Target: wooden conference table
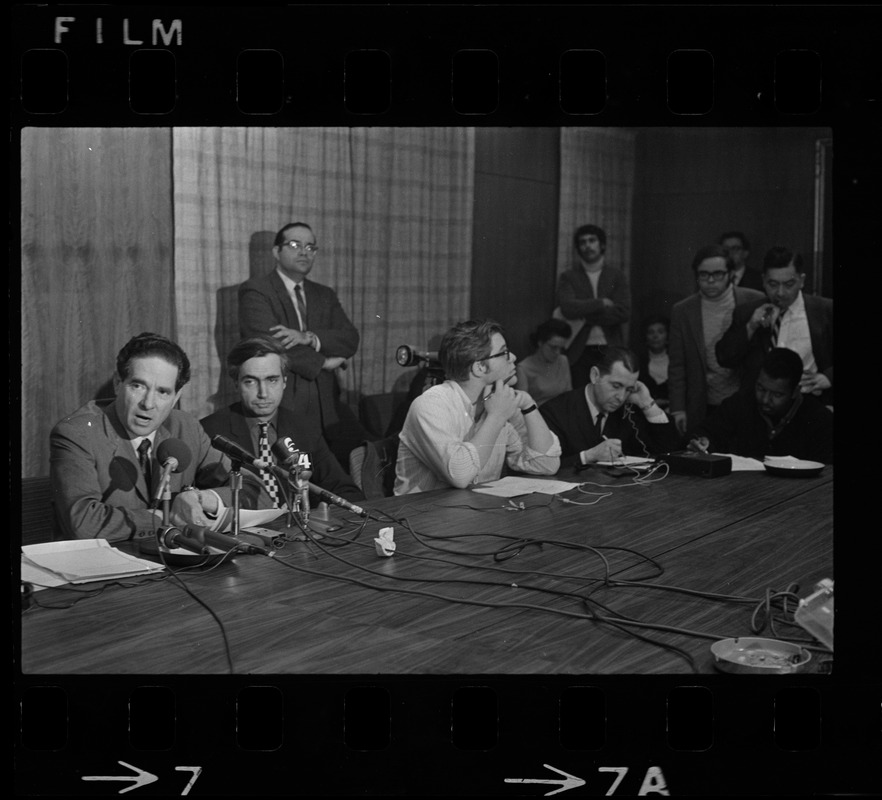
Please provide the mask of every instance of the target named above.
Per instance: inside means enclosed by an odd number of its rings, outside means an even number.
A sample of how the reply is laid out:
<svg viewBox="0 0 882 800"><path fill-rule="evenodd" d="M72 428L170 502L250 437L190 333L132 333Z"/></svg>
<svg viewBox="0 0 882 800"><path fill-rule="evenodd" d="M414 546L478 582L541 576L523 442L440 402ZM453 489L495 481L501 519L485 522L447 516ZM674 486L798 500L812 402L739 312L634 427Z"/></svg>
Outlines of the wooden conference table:
<svg viewBox="0 0 882 800"><path fill-rule="evenodd" d="M407 520L415 535L398 522L370 520L356 538L357 522L336 534L353 542L331 548L328 539L288 542L272 557L239 554L218 566L176 573L224 625L235 674L580 674L689 673L692 668L683 656L633 637L633 632L687 651L701 672L715 672L709 647L715 638L751 636L751 615L768 590L783 591L795 582L804 597L822 577L833 578L833 466L812 478L780 478L761 472L740 472L714 479L676 474L640 486L593 469L577 473L564 471L556 478L593 483L556 497L538 493L514 499L526 508L516 511L508 500L465 490L448 490L375 501L365 506ZM71 588L43 590L34 597L40 605L74 605L63 609L32 607L21 615L21 663L24 674L205 674L231 671L218 621L165 572L161 578L137 579L93 595L95 584ZM590 618L593 613L701 632L704 636L625 625L618 627ZM750 598L756 602L738 603L651 588L649 583ZM378 556L373 542L381 527L392 526L397 549L391 559ZM771 638L809 639L800 627L778 626Z"/></svg>

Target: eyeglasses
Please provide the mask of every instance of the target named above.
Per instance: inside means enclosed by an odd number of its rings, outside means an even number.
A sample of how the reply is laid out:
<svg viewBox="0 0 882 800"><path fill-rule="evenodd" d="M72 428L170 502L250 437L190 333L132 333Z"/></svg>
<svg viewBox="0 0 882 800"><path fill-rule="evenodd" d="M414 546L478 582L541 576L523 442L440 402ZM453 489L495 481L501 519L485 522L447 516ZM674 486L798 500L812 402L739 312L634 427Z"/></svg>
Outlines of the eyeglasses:
<svg viewBox="0 0 882 800"><path fill-rule="evenodd" d="M510 350L507 348L499 352L488 356L487 357L488 360L496 357L503 356L507 358L510 356Z"/></svg>
<svg viewBox="0 0 882 800"><path fill-rule="evenodd" d="M728 275L728 272L724 270L721 270L713 272L698 271L697 274L698 280L704 282L717 282L725 280Z"/></svg>
<svg viewBox="0 0 882 800"><path fill-rule="evenodd" d="M302 249L309 255L314 255L319 249L317 245L310 243L304 244L296 240L292 240L282 243L281 247L287 247L296 252Z"/></svg>

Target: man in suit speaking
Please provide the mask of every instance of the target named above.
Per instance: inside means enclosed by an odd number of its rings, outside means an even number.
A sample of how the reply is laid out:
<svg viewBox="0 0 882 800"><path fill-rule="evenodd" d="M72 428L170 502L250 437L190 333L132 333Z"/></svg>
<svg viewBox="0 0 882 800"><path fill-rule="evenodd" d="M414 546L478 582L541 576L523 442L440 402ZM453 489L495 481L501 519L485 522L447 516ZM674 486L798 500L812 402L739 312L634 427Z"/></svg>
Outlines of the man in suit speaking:
<svg viewBox="0 0 882 800"><path fill-rule="evenodd" d="M178 471L169 473L169 489L173 497L169 521L176 526L207 526L218 518L230 496L228 489L213 490L228 482L231 461L215 449L195 417L174 408L190 376L190 362L180 346L163 336L145 332L132 338L118 353L114 380L115 399L107 405L91 401L56 424L50 435L50 475L54 502L61 528L67 538L103 538L115 542L152 534L163 522L155 497L161 486L162 466L157 460L165 448L180 461ZM243 508L257 503L256 486L242 488L254 490L243 497Z"/></svg>
<svg viewBox="0 0 882 800"><path fill-rule="evenodd" d="M271 460L271 446L280 438L289 437L301 452L309 453L312 474L310 480L322 488L352 501L363 500L363 495L332 454L319 429L280 404L287 384L288 354L280 341L267 337L253 337L239 342L230 352L227 359L228 370L239 394L239 401L201 420L201 424L209 436L221 435L263 460ZM264 489L261 505L284 506L284 492L275 476L266 470L257 470L249 464L242 466L259 476Z"/></svg>
<svg viewBox="0 0 882 800"><path fill-rule="evenodd" d="M343 309L334 290L307 278L312 270L318 250L315 236L310 226L302 222L286 224L276 235L272 251L277 266L269 274L248 279L238 289L240 333L242 337L271 336L287 350L288 378L281 403L321 430L341 464L348 464L349 451L367 437L350 410L338 401L339 390L335 373L357 351L360 335Z"/></svg>

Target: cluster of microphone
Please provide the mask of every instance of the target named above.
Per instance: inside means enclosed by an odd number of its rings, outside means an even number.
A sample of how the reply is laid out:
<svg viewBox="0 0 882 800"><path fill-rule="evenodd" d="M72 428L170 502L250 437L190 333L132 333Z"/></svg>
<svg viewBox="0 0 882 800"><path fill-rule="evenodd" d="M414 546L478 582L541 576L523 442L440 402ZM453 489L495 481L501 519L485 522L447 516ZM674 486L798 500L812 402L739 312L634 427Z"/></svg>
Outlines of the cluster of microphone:
<svg viewBox="0 0 882 800"><path fill-rule="evenodd" d="M278 464L258 458L241 446L222 436L216 434L211 440L213 447L226 455L237 465L247 464L256 469L270 471L285 480L296 492L296 504L301 521L304 525L308 522L310 511L310 491L324 501L336 505L360 516L367 517L368 511L308 481L312 474L310 455L299 449L290 437L280 437L270 449ZM189 526L182 530L169 524L168 519L158 533L159 544L170 549L180 547L198 553L207 553L211 547L227 552L231 551L268 554L266 549L211 530L207 527ZM154 508L168 491L171 474L181 472L187 468L192 460L192 454L188 446L179 439L169 438L157 445L156 456L162 471L153 502Z"/></svg>

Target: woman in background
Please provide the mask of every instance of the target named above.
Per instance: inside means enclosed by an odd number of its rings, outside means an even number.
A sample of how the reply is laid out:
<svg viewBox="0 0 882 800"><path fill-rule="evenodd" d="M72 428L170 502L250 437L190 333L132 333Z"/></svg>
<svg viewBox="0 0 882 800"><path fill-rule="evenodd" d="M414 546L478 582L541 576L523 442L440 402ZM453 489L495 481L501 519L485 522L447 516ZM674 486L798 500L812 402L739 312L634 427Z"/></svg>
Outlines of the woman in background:
<svg viewBox="0 0 882 800"><path fill-rule="evenodd" d="M563 353L572 334L572 329L566 321L553 318L541 324L531 336L531 341L536 348L535 352L517 363L516 370L518 388L529 393L538 405L572 388L571 374L568 359Z"/></svg>
<svg viewBox="0 0 882 800"><path fill-rule="evenodd" d="M669 361L668 352L669 320L663 316L648 317L644 323L643 330L643 348L639 380L645 383L650 393L660 407L664 409L668 407L668 369Z"/></svg>

